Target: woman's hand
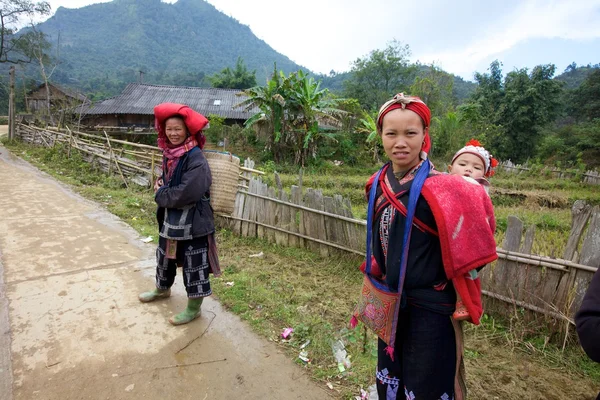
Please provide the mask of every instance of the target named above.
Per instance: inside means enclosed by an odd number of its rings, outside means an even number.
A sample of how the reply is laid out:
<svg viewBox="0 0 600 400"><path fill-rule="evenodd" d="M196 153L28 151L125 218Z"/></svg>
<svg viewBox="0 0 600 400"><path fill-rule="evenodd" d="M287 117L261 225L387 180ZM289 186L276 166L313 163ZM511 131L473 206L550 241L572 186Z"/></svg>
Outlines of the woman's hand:
<svg viewBox="0 0 600 400"><path fill-rule="evenodd" d="M163 181L162 177L161 177L157 179L154 184L154 192L156 193L161 186L163 186Z"/></svg>

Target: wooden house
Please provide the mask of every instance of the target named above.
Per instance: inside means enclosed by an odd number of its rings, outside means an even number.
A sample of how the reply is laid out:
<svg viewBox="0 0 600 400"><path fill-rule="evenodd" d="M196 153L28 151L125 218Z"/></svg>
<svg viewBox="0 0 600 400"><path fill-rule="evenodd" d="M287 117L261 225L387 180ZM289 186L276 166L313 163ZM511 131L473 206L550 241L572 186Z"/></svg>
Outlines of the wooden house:
<svg viewBox="0 0 600 400"><path fill-rule="evenodd" d="M48 114L48 96L50 101L50 112L58 112L66 110L72 110L79 106L88 102L86 96L74 90L57 85L52 83L48 83L49 97L45 82L40 85L26 94L26 107L29 112L35 114Z"/></svg>
<svg viewBox="0 0 600 400"><path fill-rule="evenodd" d="M142 84L138 83L130 83L120 95L101 101L88 107L84 107L82 120L82 124L90 126L125 127L137 127L144 128L154 126L154 117L153 110L156 105L167 102L186 104L196 111L206 116L213 114L224 118L226 124L242 124L257 112L257 108L246 112L243 107L234 107L245 100L246 96L236 96L242 91L235 89L205 88Z"/></svg>

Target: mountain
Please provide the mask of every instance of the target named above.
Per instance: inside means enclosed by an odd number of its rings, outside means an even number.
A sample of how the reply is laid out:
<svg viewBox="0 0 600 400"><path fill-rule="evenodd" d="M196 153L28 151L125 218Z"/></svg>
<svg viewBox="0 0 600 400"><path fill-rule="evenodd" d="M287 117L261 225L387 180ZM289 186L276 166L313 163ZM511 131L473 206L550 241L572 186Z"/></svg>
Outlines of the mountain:
<svg viewBox="0 0 600 400"><path fill-rule="evenodd" d="M573 63L567 67L563 73L555 77L555 79L561 81L565 82L565 89L574 89L578 88L581 84L587 77L590 73L599 68L600 68L600 64L593 65L589 64L586 66L579 66L575 63Z"/></svg>
<svg viewBox="0 0 600 400"><path fill-rule="evenodd" d="M261 85L273 68L273 63L277 63L277 68L289 73L301 69L310 72L276 51L253 34L249 27L222 13L204 0L178 0L175 4L164 3L159 0L115 0L111 2L91 5L77 9L58 8L53 16L39 25L38 29L47 34L54 47L58 46L60 54L60 63L53 77L56 82L91 91L98 90L93 85L112 80L128 83L137 81L140 71L144 71L144 83L191 84L201 86L203 82L170 83L176 76L196 81L220 71L224 68L235 66L237 58L241 57L250 71L256 70L257 82Z"/></svg>
<svg viewBox="0 0 600 400"><path fill-rule="evenodd" d="M469 98L475 91L478 85L477 83L469 81L465 81L464 79L459 76L453 75L453 95L457 100L459 104L464 102L469 99Z"/></svg>

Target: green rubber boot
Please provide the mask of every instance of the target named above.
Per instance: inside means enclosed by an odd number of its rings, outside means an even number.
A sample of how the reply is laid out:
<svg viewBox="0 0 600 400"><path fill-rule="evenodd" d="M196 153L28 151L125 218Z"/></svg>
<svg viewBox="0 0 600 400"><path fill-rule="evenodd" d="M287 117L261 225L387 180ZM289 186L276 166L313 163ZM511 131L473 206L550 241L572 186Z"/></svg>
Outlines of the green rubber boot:
<svg viewBox="0 0 600 400"><path fill-rule="evenodd" d="M195 319L200 316L200 309L204 298L196 298L194 299L190 298L187 305L186 309L182 312L169 319L169 322L173 325L180 325L189 323Z"/></svg>
<svg viewBox="0 0 600 400"><path fill-rule="evenodd" d="M165 290L161 290L156 288L157 289L155 289L151 291L141 293L138 297L139 301L145 303L154 301L160 299L164 299L170 297L171 291L170 289Z"/></svg>

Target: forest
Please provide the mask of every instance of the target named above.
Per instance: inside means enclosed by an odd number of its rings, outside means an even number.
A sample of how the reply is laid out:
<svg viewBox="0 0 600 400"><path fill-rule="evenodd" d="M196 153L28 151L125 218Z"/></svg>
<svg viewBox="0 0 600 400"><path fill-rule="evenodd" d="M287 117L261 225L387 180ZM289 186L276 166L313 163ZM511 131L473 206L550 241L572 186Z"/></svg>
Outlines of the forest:
<svg viewBox="0 0 600 400"><path fill-rule="evenodd" d="M45 80L77 90L94 102L118 94L131 82L184 86L233 88L244 90L251 100L239 106L257 106L262 111L242 127L221 127L217 117L210 135L216 144L226 139L235 147L238 142L244 151L258 154L262 161L316 166L335 160L351 165L379 162L381 151L373 122L378 106L395 93L402 92L421 97L432 109L433 159L445 159L468 140L474 138L485 144L498 159L580 169L597 167L600 154L597 144L600 138L600 65L570 65L560 73L553 63L505 71L500 60L493 61L487 70L475 73L471 82L444 71L437 66L411 62L411 46L394 39L384 49L375 49L354 61L349 71L324 75L315 74L278 53L254 35L249 28L203 1L181 0L171 5L157 0L117 0L76 9L60 8L44 22L17 30L13 27L18 18L29 14L50 15L49 3L11 0L0 10L0 14L15 18L3 20L3 44L0 55L0 70L7 72L9 65L17 64L16 104L18 112L27 112L24 99L29 91ZM0 78L0 113L6 114L8 102L8 72ZM161 20L178 17L176 27L162 28ZM196 49L191 55L190 44ZM30 8L18 9L19 4Z"/></svg>

